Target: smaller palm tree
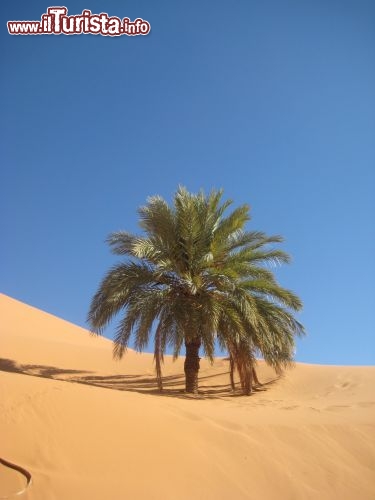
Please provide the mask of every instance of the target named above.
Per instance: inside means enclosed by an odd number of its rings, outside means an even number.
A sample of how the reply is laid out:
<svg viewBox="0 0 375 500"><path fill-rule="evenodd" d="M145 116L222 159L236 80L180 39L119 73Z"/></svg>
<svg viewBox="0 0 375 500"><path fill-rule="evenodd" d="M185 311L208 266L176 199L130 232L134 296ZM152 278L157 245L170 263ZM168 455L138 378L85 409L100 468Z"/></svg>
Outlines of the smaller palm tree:
<svg viewBox="0 0 375 500"><path fill-rule="evenodd" d="M295 336L303 334L303 327L292 315L302 307L300 299L292 292L283 288L277 283L273 274L266 266L270 263L290 262L287 253L269 246L282 241L281 236L268 236L258 231L245 231L245 224L250 218L248 205L244 205L224 215L232 201L221 202L222 191L213 191L207 196L202 192L193 195L181 186L175 194L173 207L159 196L149 198L147 204L139 209L140 224L145 233L139 236L122 231L109 235L108 242L114 253L125 257L125 261L117 264L107 273L92 300L87 320L95 333L100 334L114 316L122 314L114 340L114 356L121 359L133 334L135 348L141 351L148 345L151 334L154 338L154 353L158 385L162 388L161 368L165 351L169 345L176 359L185 344L186 354L184 367L187 393L197 393L200 355L200 348L211 361L214 357L215 341L230 354L232 384L234 368L238 371L243 392L248 395L257 379L255 369L256 355L260 353L268 363L278 370L292 362Z"/></svg>

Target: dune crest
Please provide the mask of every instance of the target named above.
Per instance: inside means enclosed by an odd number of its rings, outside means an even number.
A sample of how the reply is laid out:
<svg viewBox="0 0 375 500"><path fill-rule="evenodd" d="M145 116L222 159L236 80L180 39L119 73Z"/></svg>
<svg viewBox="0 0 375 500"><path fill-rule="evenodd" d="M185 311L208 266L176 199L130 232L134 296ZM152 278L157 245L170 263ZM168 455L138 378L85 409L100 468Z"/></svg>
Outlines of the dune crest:
<svg viewBox="0 0 375 500"><path fill-rule="evenodd" d="M238 397L229 391L228 361L219 357L213 366L203 359L200 375L201 398L196 399L184 396L183 357L174 363L167 355L164 368L165 386L164 396L158 395L151 353L139 355L130 349L121 362L112 361L112 342L91 335L85 330L25 304L0 294L0 456L30 472L34 480L26 492L18 497L33 500L82 500L130 498L135 499L255 499L354 499L369 500L375 498L375 414L374 367L323 366L299 364L279 379L263 362L258 365L259 377L264 385L250 397ZM0 464L0 497L12 494L25 487L26 477Z"/></svg>

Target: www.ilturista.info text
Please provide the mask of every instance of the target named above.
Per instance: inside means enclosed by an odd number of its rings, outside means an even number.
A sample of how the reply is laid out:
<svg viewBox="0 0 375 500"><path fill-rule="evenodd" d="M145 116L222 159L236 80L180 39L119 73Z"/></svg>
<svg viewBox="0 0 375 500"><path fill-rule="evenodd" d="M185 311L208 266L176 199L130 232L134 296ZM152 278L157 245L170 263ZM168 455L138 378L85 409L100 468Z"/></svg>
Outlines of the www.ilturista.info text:
<svg viewBox="0 0 375 500"><path fill-rule="evenodd" d="M8 21L7 24L9 34L16 35L28 35L61 34L69 35L80 34L91 34L109 36L117 36L126 35L130 36L143 35L147 35L151 29L150 23L145 20L138 18L131 22L129 18L125 17L121 19L115 16L110 16L106 13L96 14L92 14L90 10L83 10L81 15L71 16L67 16L68 10L66 7L49 7L46 14L41 15L41 21Z"/></svg>

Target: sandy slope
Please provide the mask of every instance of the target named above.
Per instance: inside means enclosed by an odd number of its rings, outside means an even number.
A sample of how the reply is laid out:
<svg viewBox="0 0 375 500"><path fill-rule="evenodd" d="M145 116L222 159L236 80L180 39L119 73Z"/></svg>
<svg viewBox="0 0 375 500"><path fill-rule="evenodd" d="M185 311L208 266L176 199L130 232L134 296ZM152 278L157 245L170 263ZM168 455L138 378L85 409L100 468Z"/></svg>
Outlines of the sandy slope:
<svg viewBox="0 0 375 500"><path fill-rule="evenodd" d="M166 384L164 396L157 395L151 355L129 352L121 362L112 362L110 341L90 336L85 330L0 294L0 456L29 470L34 482L20 498L44 500L141 499L265 499L269 500L332 499L375 499L375 367L334 367L299 364L279 381L265 365L259 364L259 375L266 386L250 398L233 396L229 392L228 362L220 358L212 367L202 360L201 381L202 398L196 400L183 395L183 359L174 363L168 358L165 365ZM21 489L25 480L21 474L0 464L0 498Z"/></svg>

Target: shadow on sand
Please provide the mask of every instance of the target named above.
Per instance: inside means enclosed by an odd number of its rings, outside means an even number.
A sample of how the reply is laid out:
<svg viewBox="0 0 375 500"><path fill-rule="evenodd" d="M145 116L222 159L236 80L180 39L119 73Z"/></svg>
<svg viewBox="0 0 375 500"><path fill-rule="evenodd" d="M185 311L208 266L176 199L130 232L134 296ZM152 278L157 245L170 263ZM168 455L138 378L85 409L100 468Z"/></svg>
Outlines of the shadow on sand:
<svg viewBox="0 0 375 500"><path fill-rule="evenodd" d="M32 376L52 379L72 383L77 383L121 391L125 391L156 395L166 397L175 397L187 399L219 399L243 396L239 388L232 392L229 381L229 371L219 373L211 375L199 377L199 382L205 381L203 385L201 384L198 395L189 395L184 392L184 374L171 375L163 377L163 391L159 391L157 387L156 377L152 377L141 375L100 375L96 374L90 375L91 372L79 370L73 370L43 365L29 364L20 364L13 360L4 358L0 358L0 371L15 373ZM266 388L274 383L280 378L277 377L255 388L255 392L268 390ZM228 375L228 384L219 383L216 385L214 380L208 385L207 381L214 379L222 375Z"/></svg>

